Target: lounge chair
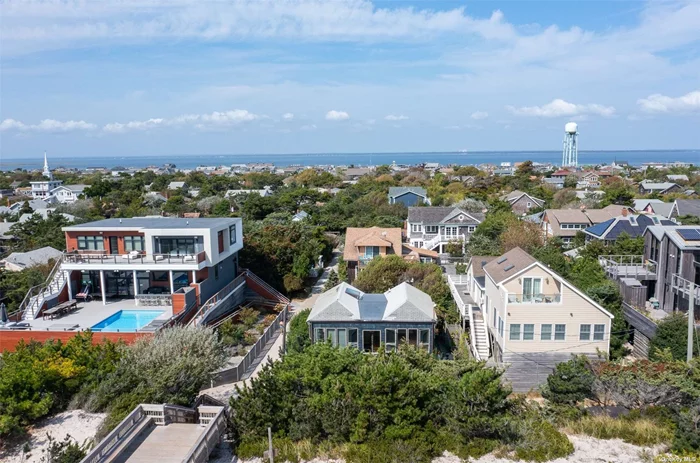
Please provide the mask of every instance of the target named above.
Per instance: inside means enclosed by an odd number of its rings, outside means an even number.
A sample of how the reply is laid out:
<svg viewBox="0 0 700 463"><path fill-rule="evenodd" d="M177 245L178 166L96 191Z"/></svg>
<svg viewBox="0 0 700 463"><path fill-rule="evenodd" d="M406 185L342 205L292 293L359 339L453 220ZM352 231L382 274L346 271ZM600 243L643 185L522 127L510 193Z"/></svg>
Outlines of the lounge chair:
<svg viewBox="0 0 700 463"><path fill-rule="evenodd" d="M130 252L121 256L124 259L129 260L133 260L138 258L140 254L139 251L130 251Z"/></svg>
<svg viewBox="0 0 700 463"><path fill-rule="evenodd" d="M7 328L11 330L27 330L31 328L31 324L28 322L12 322L5 325L5 328Z"/></svg>

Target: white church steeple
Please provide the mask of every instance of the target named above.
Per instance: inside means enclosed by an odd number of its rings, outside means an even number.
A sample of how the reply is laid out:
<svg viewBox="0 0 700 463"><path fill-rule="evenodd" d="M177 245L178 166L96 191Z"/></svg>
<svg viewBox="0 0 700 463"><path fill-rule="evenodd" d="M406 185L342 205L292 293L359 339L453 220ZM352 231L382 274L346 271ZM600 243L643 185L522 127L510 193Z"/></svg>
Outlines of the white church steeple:
<svg viewBox="0 0 700 463"><path fill-rule="evenodd" d="M52 173L49 168L48 164L46 150L44 153L44 159L43 176L49 179L49 180L53 180L53 176Z"/></svg>

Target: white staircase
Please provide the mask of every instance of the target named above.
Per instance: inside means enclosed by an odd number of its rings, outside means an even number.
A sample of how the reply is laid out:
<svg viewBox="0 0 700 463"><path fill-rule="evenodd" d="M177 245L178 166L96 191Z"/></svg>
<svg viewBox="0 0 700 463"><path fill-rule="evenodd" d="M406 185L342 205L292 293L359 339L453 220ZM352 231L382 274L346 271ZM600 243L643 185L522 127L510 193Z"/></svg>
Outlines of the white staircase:
<svg viewBox="0 0 700 463"><path fill-rule="evenodd" d="M473 346L477 353L478 353L481 360L487 360L489 357L489 348L488 337L484 320L480 311L473 311L474 333Z"/></svg>
<svg viewBox="0 0 700 463"><path fill-rule="evenodd" d="M44 284L31 288L24 300L20 306L23 321L30 321L35 319L44 303L49 300L58 296L64 288L66 284L66 274L61 268L61 258L56 263L52 271Z"/></svg>
<svg viewBox="0 0 700 463"><path fill-rule="evenodd" d="M437 235L428 241L424 241L423 246L424 249L432 250L436 247L441 243L442 239L441 235Z"/></svg>

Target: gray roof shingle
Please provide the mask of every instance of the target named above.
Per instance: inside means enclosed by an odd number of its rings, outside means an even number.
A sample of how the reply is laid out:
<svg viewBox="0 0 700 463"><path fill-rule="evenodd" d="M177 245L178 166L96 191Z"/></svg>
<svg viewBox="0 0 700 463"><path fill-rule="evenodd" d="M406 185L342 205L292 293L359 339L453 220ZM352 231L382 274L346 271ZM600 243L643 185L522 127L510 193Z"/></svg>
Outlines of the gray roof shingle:
<svg viewBox="0 0 700 463"><path fill-rule="evenodd" d="M465 215L464 224L475 223L480 223L484 218L484 214L467 212L459 208L453 207L408 207L408 221L412 223L434 224L438 224L457 213L461 213Z"/></svg>

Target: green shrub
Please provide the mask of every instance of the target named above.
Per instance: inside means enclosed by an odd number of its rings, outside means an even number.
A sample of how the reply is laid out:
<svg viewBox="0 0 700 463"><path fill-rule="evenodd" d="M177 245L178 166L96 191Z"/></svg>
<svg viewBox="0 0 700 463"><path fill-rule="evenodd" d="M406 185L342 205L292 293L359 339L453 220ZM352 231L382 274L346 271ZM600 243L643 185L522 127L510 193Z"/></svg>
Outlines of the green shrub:
<svg viewBox="0 0 700 463"><path fill-rule="evenodd" d="M578 356L567 362L558 363L552 374L548 376L546 385L543 387L542 394L546 399L558 404L567 404L572 405L592 396L592 388L595 377L589 368L587 359L583 356Z"/></svg>
<svg viewBox="0 0 700 463"><path fill-rule="evenodd" d="M246 307L241 310L239 317L244 326L248 329L252 328L257 322L260 315L259 311L255 309L250 307Z"/></svg>
<svg viewBox="0 0 700 463"><path fill-rule="evenodd" d="M328 276L323 288L323 291L326 291L334 287L339 284L340 280L338 274L334 271L336 270L331 269Z"/></svg>
<svg viewBox="0 0 700 463"><path fill-rule="evenodd" d="M240 344L243 340L245 332L245 328L243 326L233 323L231 319L227 320L218 327L218 331L219 337L221 341L224 345L230 346L234 346Z"/></svg>
<svg viewBox="0 0 700 463"><path fill-rule="evenodd" d="M311 344L311 339L309 333L309 328L307 324L307 319L312 309L304 309L293 317L290 322L289 331L287 335L287 348L288 352L301 352L308 346Z"/></svg>
<svg viewBox="0 0 700 463"><path fill-rule="evenodd" d="M561 433L551 424L545 421L527 422L524 428L524 433L515 447L515 455L520 459L532 461L542 462L558 458L564 458L573 453L574 449L573 445L565 435Z"/></svg>
<svg viewBox="0 0 700 463"><path fill-rule="evenodd" d="M455 266L456 275L457 274L465 274L467 269L467 264L463 263L457 263Z"/></svg>
<svg viewBox="0 0 700 463"><path fill-rule="evenodd" d="M68 434L63 441L57 441L49 434L47 434L48 447L42 451L41 463L80 463L90 449L90 442L88 441L81 445Z"/></svg>
<svg viewBox="0 0 700 463"><path fill-rule="evenodd" d="M649 360L661 360L661 354L664 350L669 349L674 359L682 361L686 360L687 354L688 326L688 321L687 316L681 313L676 313L659 321L655 336L650 340L649 353ZM693 352L693 356L698 356L698 344L694 343Z"/></svg>
<svg viewBox="0 0 700 463"><path fill-rule="evenodd" d="M672 449L676 452L696 452L700 453L700 401L696 401L693 405L684 409L680 410L676 418L676 426Z"/></svg>

